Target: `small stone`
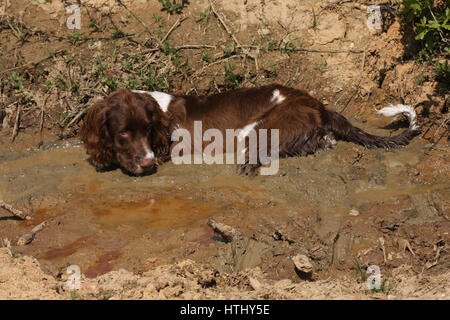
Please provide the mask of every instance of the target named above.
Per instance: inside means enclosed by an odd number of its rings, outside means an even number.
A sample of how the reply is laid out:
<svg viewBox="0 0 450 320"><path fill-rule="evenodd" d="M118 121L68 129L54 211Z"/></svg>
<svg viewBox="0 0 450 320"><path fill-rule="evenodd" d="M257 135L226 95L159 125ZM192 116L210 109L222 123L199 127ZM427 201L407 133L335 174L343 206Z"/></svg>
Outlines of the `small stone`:
<svg viewBox="0 0 450 320"><path fill-rule="evenodd" d="M280 280L275 283L274 286L277 289L286 289L292 287L293 285L292 281L288 279L282 279L284 280Z"/></svg>
<svg viewBox="0 0 450 320"><path fill-rule="evenodd" d="M357 216L359 215L359 211L355 209L351 209L349 213L350 216Z"/></svg>
<svg viewBox="0 0 450 320"><path fill-rule="evenodd" d="M261 288L261 284L257 279L250 277L249 276L249 280L251 287L255 290L259 290Z"/></svg>
<svg viewBox="0 0 450 320"><path fill-rule="evenodd" d="M309 260L307 256L303 255L296 255L296 256L292 258L292 260L297 270L304 273L312 273L313 267Z"/></svg>
<svg viewBox="0 0 450 320"><path fill-rule="evenodd" d="M259 32L259 34L265 36L270 34L270 30L268 29L260 29Z"/></svg>

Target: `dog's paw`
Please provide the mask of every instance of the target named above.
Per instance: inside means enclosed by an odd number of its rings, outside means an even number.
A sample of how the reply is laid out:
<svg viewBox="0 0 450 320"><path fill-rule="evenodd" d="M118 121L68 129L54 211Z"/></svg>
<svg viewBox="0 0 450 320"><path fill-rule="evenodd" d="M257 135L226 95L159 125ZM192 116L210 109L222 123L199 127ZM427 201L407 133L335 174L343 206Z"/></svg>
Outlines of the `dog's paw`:
<svg viewBox="0 0 450 320"><path fill-rule="evenodd" d="M95 161L91 158L89 158L88 161L92 166L94 166L97 172L106 172L114 170L118 168L118 165L114 163L102 164Z"/></svg>
<svg viewBox="0 0 450 320"><path fill-rule="evenodd" d="M243 175L249 176L253 177L257 175L257 170L259 167L259 165L253 164L241 164L243 165L238 165L238 169L237 170L238 174Z"/></svg>

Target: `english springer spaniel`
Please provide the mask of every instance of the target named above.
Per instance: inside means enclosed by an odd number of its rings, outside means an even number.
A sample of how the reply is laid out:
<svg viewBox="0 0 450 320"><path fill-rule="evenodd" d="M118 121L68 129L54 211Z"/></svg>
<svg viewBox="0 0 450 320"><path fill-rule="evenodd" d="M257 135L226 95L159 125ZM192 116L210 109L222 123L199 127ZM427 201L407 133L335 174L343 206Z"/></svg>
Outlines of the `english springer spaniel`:
<svg viewBox="0 0 450 320"><path fill-rule="evenodd" d="M182 128L194 135L194 121L202 121L203 132L214 127L224 134L227 129L243 129L244 137L249 130L270 129L279 129L279 157L300 156L314 153L321 149L325 149L335 144L335 140L343 140L359 144L369 148L374 147L392 148L405 145L418 133L415 110L410 106L402 105L384 107L378 112L385 116L394 116L402 113L409 118L410 127L395 137L381 137L370 134L354 126L345 118L336 112L327 110L322 103L312 97L305 91L275 84L256 88L244 88L207 96L183 95L120 89L93 105L88 111L80 130L80 136L93 163L99 168L105 168L112 165L120 166L131 174L140 175L154 170L157 165L170 160L171 151L174 146L171 136L174 130ZM248 163L248 153L239 168L240 173L253 173L262 164L259 160L254 164Z"/></svg>

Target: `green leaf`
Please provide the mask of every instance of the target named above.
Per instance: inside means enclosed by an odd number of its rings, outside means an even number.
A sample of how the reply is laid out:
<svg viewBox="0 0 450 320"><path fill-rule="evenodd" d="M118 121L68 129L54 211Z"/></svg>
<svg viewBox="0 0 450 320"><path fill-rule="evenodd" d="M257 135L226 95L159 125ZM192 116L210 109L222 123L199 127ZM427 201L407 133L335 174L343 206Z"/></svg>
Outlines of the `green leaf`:
<svg viewBox="0 0 450 320"><path fill-rule="evenodd" d="M425 35L430 31L426 29L420 32L420 33L416 35L415 40L423 40L425 36Z"/></svg>

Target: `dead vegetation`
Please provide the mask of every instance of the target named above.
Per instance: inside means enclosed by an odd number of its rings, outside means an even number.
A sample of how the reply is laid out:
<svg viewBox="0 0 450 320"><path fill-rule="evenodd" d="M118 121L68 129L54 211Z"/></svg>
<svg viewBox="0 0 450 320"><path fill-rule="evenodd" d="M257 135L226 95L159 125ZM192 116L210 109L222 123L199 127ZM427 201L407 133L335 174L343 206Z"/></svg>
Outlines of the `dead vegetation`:
<svg viewBox="0 0 450 320"><path fill-rule="evenodd" d="M69 137L77 132L77 125L92 101L120 87L133 89L205 94L243 86L253 86L275 82L307 88L316 96L340 111L361 118L368 112L365 106L373 108L375 82L384 89L381 100L389 100L397 94L399 99L417 105L425 122L425 137L434 143L444 140L448 125L448 97L446 93L427 90L419 97L415 97L417 84L434 88L438 85L436 73L407 62L401 77L412 78L406 82L393 80L399 88L383 88L392 72L398 77L401 68L396 64L414 53L389 49L386 44L399 47L400 43L394 41L396 36L401 43L408 36L407 31L392 31L392 26L398 15L399 7L389 2L382 5L387 8L383 28L386 32L372 38L371 42L348 47L336 46L335 35L326 34L327 23L334 23L333 11L342 12L364 10L346 2L312 5L311 12L306 15L312 21L301 24L283 17L272 23L264 9L261 17L267 20L265 28L248 25L228 11L230 6L210 1L198 6L184 5L175 9L167 8L158 3L149 10L138 10L144 6L140 3L132 6L126 1L110 1L100 6L93 0L80 5L84 23L81 30L68 30L63 24L67 16L56 3L52 11L45 10L50 4L37 5L24 0L11 3L3 0L0 18L2 44L0 83L2 128L11 128L11 143L20 131L29 128L56 130L61 137ZM338 57L354 63L355 78L344 85L338 81L331 83L327 73L333 76L332 65ZM312 89L321 83L324 90ZM303 60L310 61L312 65L298 63ZM304 30L315 34L304 37ZM356 109L362 102L363 108ZM329 44L317 46L321 42ZM305 39L299 40L301 34Z"/></svg>

